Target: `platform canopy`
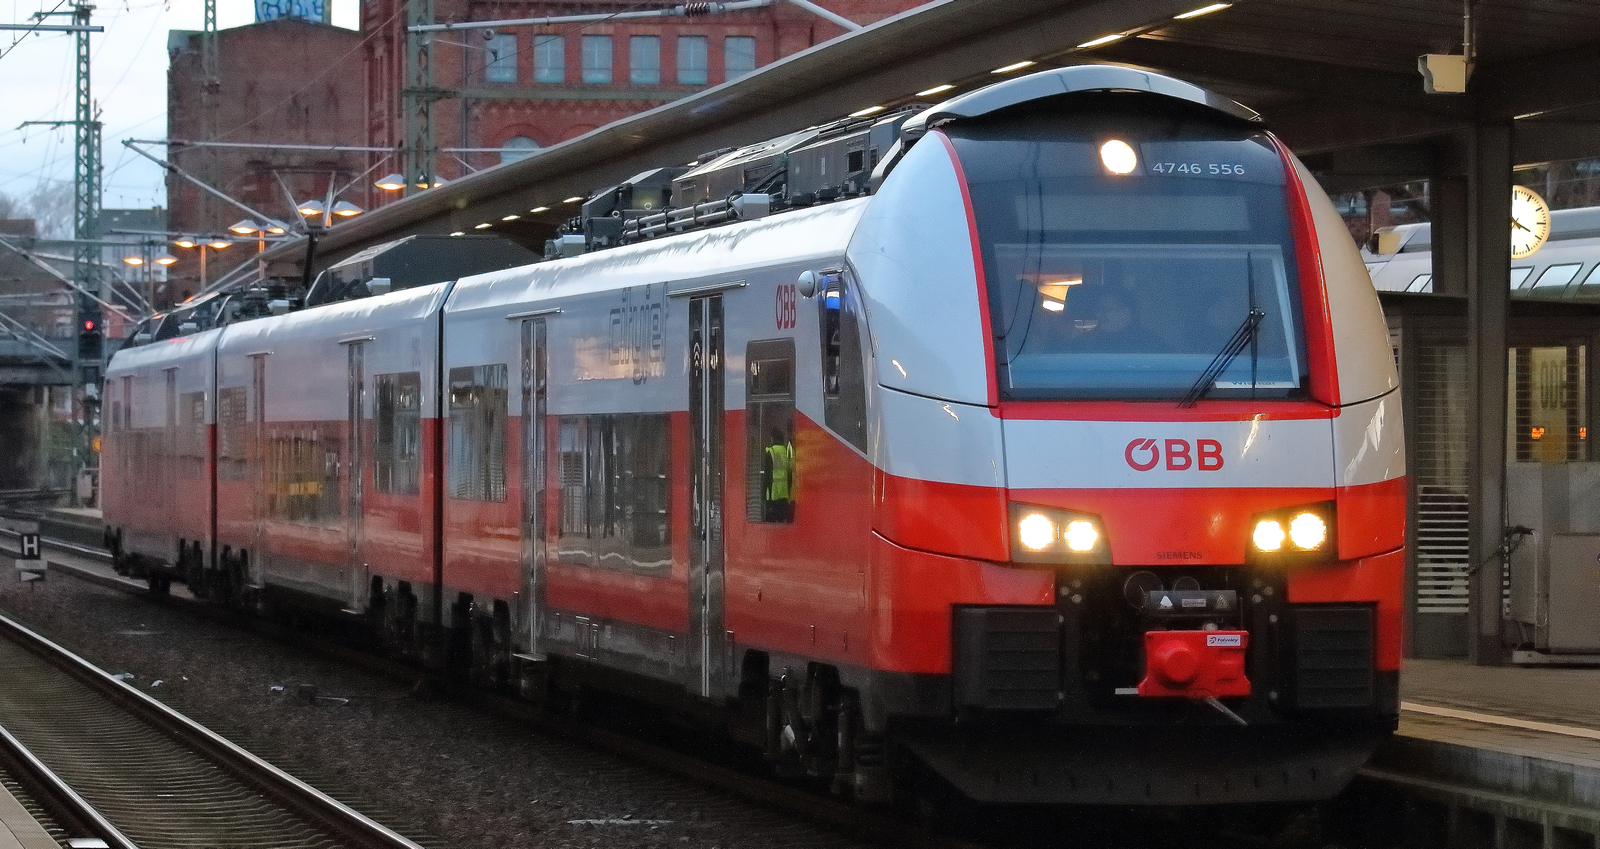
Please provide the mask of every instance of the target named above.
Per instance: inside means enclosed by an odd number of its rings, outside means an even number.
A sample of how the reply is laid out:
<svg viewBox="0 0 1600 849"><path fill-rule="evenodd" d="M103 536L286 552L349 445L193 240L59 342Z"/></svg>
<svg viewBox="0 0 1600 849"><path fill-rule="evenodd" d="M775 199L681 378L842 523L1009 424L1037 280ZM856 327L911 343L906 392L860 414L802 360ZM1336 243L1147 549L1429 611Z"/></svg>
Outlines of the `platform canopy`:
<svg viewBox="0 0 1600 849"><path fill-rule="evenodd" d="M704 152L756 141L871 107L913 102L917 92L952 84L950 92L920 99L930 102L998 80L995 69L1030 60L1037 67L1107 61L1144 66L1210 87L1255 109L1336 190L1426 176L1440 168L1438 139L1485 121L1514 123L1513 160L1520 164L1599 155L1600 80L1600 5L1587 0L1312 0L1238 0L1226 8L1182 20L1177 17L1204 7L1206 0L938 0L760 68L757 72L397 203L336 227L317 245L320 262L333 262L370 244L416 233L466 232L483 223L533 245L576 208L562 201L611 185L650 167L686 163ZM1475 59L1466 94L1426 94L1416 62L1422 54L1461 54L1469 7ZM268 255L283 273L305 253L291 242Z"/></svg>

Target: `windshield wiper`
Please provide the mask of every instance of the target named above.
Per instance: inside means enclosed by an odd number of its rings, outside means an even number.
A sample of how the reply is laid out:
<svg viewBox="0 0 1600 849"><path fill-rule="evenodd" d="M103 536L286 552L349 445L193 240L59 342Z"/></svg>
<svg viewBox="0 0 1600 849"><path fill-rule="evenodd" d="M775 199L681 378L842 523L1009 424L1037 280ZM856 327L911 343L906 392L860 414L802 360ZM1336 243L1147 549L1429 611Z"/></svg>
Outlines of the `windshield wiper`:
<svg viewBox="0 0 1600 849"><path fill-rule="evenodd" d="M1256 329L1265 314L1262 310L1251 309L1244 320L1204 372L1179 403L1180 408L1190 408L1202 398L1235 357L1249 344L1254 340Z"/></svg>

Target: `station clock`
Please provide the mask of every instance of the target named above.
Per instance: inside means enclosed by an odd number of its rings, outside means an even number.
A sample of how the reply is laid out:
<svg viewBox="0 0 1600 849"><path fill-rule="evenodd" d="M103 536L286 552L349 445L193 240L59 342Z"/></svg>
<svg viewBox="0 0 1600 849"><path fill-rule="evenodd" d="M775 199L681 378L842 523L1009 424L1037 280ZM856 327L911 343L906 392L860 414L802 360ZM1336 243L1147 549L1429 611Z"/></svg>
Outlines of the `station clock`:
<svg viewBox="0 0 1600 849"><path fill-rule="evenodd" d="M1534 254L1543 244L1550 234L1550 210L1542 197L1532 190L1522 186L1514 186L1512 192L1511 221L1511 259L1522 259Z"/></svg>

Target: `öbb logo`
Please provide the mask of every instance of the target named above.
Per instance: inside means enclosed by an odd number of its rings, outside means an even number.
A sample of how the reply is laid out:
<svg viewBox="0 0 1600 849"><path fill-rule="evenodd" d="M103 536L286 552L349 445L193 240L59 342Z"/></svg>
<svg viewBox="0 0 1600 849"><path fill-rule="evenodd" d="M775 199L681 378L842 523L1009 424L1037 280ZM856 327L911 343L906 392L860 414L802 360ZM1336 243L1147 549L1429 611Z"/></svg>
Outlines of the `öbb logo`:
<svg viewBox="0 0 1600 849"><path fill-rule="evenodd" d="M1213 439L1197 439L1192 443L1183 439L1165 439L1159 447L1155 438L1135 438L1125 447L1125 458L1128 465L1135 470L1141 472L1153 470L1165 457L1165 468L1174 472L1193 469L1200 471L1219 471L1224 465L1221 442Z"/></svg>

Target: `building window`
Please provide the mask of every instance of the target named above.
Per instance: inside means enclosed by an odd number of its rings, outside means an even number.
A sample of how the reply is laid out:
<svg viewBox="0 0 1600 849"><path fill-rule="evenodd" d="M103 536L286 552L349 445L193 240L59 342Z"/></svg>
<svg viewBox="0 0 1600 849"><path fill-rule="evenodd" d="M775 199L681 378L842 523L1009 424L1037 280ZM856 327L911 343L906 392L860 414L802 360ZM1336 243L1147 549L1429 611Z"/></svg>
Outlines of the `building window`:
<svg viewBox="0 0 1600 849"><path fill-rule="evenodd" d="M797 488L793 422L795 406L795 344L793 339L751 341L747 346L746 407L746 519L751 522L793 523Z"/></svg>
<svg viewBox="0 0 1600 849"><path fill-rule="evenodd" d="M376 492L401 495L415 495L419 493L421 464L420 452L421 390L420 372L376 375L375 445L374 486Z"/></svg>
<svg viewBox="0 0 1600 849"><path fill-rule="evenodd" d="M565 62L564 37L560 35L546 34L534 36L534 83L562 83L565 79Z"/></svg>
<svg viewBox="0 0 1600 849"><path fill-rule="evenodd" d="M517 59L517 42L515 34L497 34L490 38L486 47L485 81L497 83L516 83L518 78Z"/></svg>
<svg viewBox="0 0 1600 849"><path fill-rule="evenodd" d="M724 39L724 54L725 80L732 80L751 72L756 68L756 38L747 36L731 36Z"/></svg>
<svg viewBox="0 0 1600 849"><path fill-rule="evenodd" d="M679 36L677 40L677 80L680 84L701 85L708 83L708 55L707 38L703 36Z"/></svg>
<svg viewBox="0 0 1600 849"><path fill-rule="evenodd" d="M447 469L449 496L458 499L482 501L504 501L506 497L506 424L508 412L507 367L503 364L450 369L449 376L448 464Z"/></svg>
<svg viewBox="0 0 1600 849"><path fill-rule="evenodd" d="M525 158L541 147L534 139L523 136L516 136L509 139L502 144L500 150L500 160L502 164L519 160Z"/></svg>
<svg viewBox="0 0 1600 849"><path fill-rule="evenodd" d="M612 83L612 73L613 57L611 37L602 35L585 35L582 39L582 82L587 83Z"/></svg>
<svg viewBox="0 0 1600 849"><path fill-rule="evenodd" d="M567 563L655 574L670 574L670 434L667 414L621 414L562 417L559 426L559 559Z"/></svg>
<svg viewBox="0 0 1600 849"><path fill-rule="evenodd" d="M660 41L659 36L631 36L630 41L630 82L634 84L651 85L659 84L661 80Z"/></svg>

